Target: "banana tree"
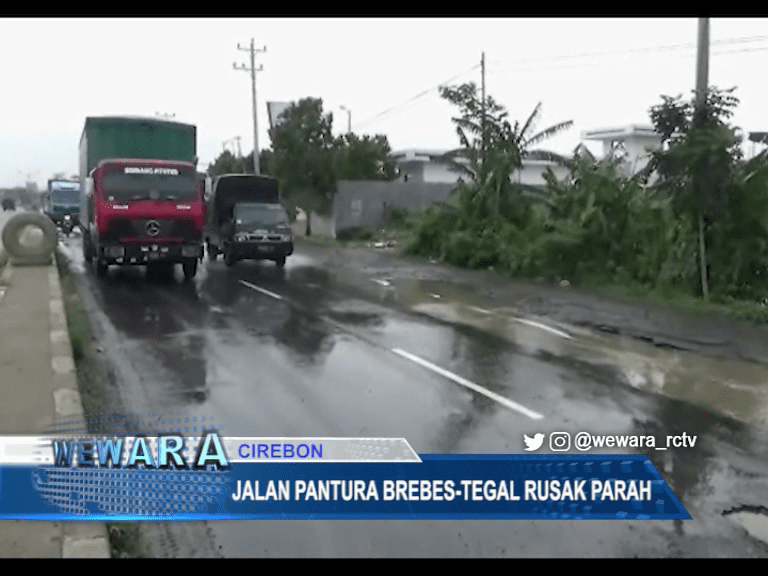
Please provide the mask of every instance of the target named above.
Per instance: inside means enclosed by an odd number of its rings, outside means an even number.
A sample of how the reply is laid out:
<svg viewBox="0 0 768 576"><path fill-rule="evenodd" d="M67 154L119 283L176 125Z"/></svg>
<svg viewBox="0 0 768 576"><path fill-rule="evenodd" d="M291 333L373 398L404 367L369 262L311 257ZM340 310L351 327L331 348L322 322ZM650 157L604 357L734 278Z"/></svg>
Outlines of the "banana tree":
<svg viewBox="0 0 768 576"><path fill-rule="evenodd" d="M562 122L533 134L541 115L542 104L540 102L524 123L510 123L505 109L488 96L483 103L477 94L477 86L472 82L455 87L441 89L441 96L459 107L462 116L453 118L461 146L444 154L440 160L453 168L459 174L468 178L473 185L473 201L481 203L489 210L492 203L495 215L500 214L503 200L511 198L515 192L536 194L540 191L534 187L513 183L512 175L522 168L524 159L533 157L551 160L564 165L568 159L551 152L533 149L538 144L572 126L572 121Z"/></svg>

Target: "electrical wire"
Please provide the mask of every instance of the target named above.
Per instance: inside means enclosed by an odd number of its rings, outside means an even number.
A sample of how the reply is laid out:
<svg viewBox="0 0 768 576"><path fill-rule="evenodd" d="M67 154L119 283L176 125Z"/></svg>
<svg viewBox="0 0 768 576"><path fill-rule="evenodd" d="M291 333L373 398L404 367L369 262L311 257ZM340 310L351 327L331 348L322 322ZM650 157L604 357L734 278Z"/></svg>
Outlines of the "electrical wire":
<svg viewBox="0 0 768 576"><path fill-rule="evenodd" d="M667 45L620 50L586 53L574 55L559 55L550 57L516 60L511 61L494 59L489 62L492 64L503 64L536 63L547 62L565 59L574 59L598 56L609 56L611 57L624 54L656 52L661 51L693 50L697 47L695 43L687 43L683 44ZM768 40L768 36L749 36L751 37L732 38L709 42L712 45L729 44L762 41Z"/></svg>
<svg viewBox="0 0 768 576"><path fill-rule="evenodd" d="M481 67L481 65L479 64L472 67L468 70L462 73L442 82L436 86L423 91L411 98L398 105L391 107L372 117L356 125L357 129L370 124L388 114L395 112L418 99L433 93L445 85L458 79Z"/></svg>
<svg viewBox="0 0 768 576"><path fill-rule="evenodd" d="M682 44L666 45L615 51L597 52L574 55L561 55L544 58L519 60L513 62L522 63L544 63L553 61L603 56L614 57L629 54L645 54L651 52L688 50L695 50L697 44L691 43ZM443 86L460 78L480 68L479 63L468 70L445 81L434 87L421 92L398 105L393 106L360 123L356 123L356 128L361 128L369 125L388 115L398 114L413 108L413 103L427 95L433 94ZM495 76L502 76L513 72L543 71L540 67L534 68L496 68L500 64L506 64L510 61L500 60L492 60L486 63L486 72ZM711 41L711 45L737 44L768 40L768 36L749 36ZM761 51L768 50L768 46L764 47L748 48L736 50L712 52L713 56L736 53ZM546 71L583 67L592 67L602 65L594 62L577 65L568 65L556 67L547 67Z"/></svg>
<svg viewBox="0 0 768 576"><path fill-rule="evenodd" d="M493 65L487 68L487 72L492 75L501 76L517 73L536 72L548 72L556 70L561 70L591 68L615 64L623 66L622 62L617 61L612 63L600 62L587 62L561 65L559 66L542 66L522 68L516 67L499 67ZM712 57L721 55L748 52L758 52L768 50L768 46L761 46L763 47L747 48L736 50L719 51L710 53ZM694 52L687 54L678 54L676 56L688 59L696 57Z"/></svg>

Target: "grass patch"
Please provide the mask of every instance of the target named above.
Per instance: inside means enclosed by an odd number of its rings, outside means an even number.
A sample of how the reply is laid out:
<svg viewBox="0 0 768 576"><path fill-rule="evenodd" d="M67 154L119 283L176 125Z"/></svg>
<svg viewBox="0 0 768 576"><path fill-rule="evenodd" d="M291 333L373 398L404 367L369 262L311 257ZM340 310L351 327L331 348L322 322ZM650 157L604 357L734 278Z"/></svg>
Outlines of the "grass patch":
<svg viewBox="0 0 768 576"><path fill-rule="evenodd" d="M84 411L88 414L96 414L107 410L106 399L103 383L95 361L95 351L93 345L93 335L83 301L78 294L74 279L70 274L66 258L56 250L55 255L56 263L59 273L60 280L71 344L77 373L78 387Z"/></svg>
<svg viewBox="0 0 768 576"><path fill-rule="evenodd" d="M696 314L710 314L730 316L758 324L768 324L768 304L742 300L730 299L713 299L708 302L704 301L702 297L671 290L656 290L641 286L626 284L602 284L596 282L583 286L593 291L610 298L638 303L650 303L658 305L663 305L681 312Z"/></svg>
<svg viewBox="0 0 768 576"><path fill-rule="evenodd" d="M373 230L358 228L350 229L339 232L336 239L341 242L356 241L372 241L375 237L375 233Z"/></svg>
<svg viewBox="0 0 768 576"><path fill-rule="evenodd" d="M306 243L314 245L325 246L334 246L338 244L338 242L336 239L324 236L309 235L311 236L300 236L295 238L295 241Z"/></svg>
<svg viewBox="0 0 768 576"><path fill-rule="evenodd" d="M298 241L318 246L337 246L350 248L379 247L385 246L391 248L395 247L400 248L406 245L412 235L410 230L398 227L389 227L372 230L366 229L352 229L339 232L336 238L321 236L298 237Z"/></svg>
<svg viewBox="0 0 768 576"><path fill-rule="evenodd" d="M108 525L111 554L113 558L142 558L144 557L140 527L137 523L112 523Z"/></svg>
<svg viewBox="0 0 768 576"><path fill-rule="evenodd" d="M78 388L84 412L88 414L96 414L106 412L108 408L103 379L97 365L93 340L93 335L83 301L78 292L74 279L70 273L66 258L56 249L55 259L59 274L68 327L77 376ZM107 523L111 554L113 558L142 557L141 546L140 525L133 523Z"/></svg>

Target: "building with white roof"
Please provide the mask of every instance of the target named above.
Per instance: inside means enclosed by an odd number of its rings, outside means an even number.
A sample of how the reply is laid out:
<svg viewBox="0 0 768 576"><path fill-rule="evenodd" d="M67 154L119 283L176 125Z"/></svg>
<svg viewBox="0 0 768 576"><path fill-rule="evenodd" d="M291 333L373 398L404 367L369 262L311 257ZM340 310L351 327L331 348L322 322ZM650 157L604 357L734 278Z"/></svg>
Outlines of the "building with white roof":
<svg viewBox="0 0 768 576"><path fill-rule="evenodd" d="M601 141L603 145L603 158L624 159L627 175L635 174L647 166L651 156L651 152L661 147L661 139L652 126L631 124L627 126L608 128L586 131L582 133L582 140Z"/></svg>

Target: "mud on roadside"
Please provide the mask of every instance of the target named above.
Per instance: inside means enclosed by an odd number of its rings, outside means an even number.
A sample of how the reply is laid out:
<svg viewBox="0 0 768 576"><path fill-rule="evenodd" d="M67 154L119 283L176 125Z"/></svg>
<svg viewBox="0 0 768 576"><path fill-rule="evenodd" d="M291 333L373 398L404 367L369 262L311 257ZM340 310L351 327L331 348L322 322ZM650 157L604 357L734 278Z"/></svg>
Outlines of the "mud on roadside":
<svg viewBox="0 0 768 576"><path fill-rule="evenodd" d="M379 248L356 245L348 247L341 243L323 245L302 240L302 249L327 262L335 270L343 270L361 286L368 282L373 293L376 287L369 279L381 279L391 286L407 282L419 282L423 292L436 294L440 291L462 289L475 306L490 309L507 309L522 315L540 317L554 323L579 327L597 332L629 337L665 349L675 349L707 355L768 365L768 326L762 326L724 314L690 312L675 307L637 298L609 296L599 291L506 278L492 271L467 270L437 262L432 259L405 255L397 248Z"/></svg>

